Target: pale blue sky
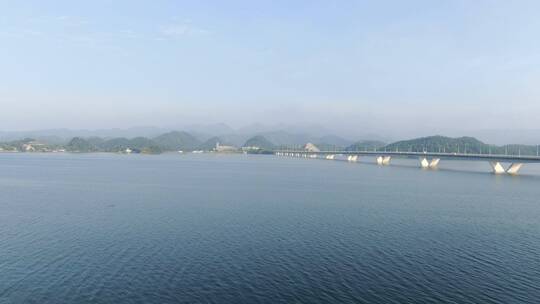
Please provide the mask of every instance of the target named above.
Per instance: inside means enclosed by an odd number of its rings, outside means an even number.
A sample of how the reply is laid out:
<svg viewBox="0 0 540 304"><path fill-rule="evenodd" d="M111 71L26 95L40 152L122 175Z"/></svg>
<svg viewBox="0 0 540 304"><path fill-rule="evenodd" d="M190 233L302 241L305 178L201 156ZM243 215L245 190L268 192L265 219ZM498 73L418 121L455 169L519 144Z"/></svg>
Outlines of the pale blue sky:
<svg viewBox="0 0 540 304"><path fill-rule="evenodd" d="M340 130L355 129L383 132L399 129L404 132L454 132L477 129L540 129L540 1L530 1L193 1L22 1L0 1L0 130L15 130L65 127L78 128L127 127L142 125L173 126L197 122L223 122L236 126L259 121L265 123L317 123Z"/></svg>

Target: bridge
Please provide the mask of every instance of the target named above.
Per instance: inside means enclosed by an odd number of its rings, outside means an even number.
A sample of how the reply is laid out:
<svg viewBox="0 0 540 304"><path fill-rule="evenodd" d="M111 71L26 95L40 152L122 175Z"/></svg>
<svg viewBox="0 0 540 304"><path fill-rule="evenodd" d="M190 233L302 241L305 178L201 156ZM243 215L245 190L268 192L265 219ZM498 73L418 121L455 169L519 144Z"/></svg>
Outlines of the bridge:
<svg viewBox="0 0 540 304"><path fill-rule="evenodd" d="M312 152L304 150L275 150L274 154L280 156L311 158L320 158L332 160L339 156L346 157L346 161L357 162L361 156L369 156L374 157L375 161L378 165L389 165L393 157L406 158L418 158L420 167L426 169L436 169L441 160L456 160L479 161L485 161L489 162L495 174L507 174L516 175L525 163L540 163L540 156L504 155L488 154L452 153L430 152L410 152L388 151L322 151Z"/></svg>

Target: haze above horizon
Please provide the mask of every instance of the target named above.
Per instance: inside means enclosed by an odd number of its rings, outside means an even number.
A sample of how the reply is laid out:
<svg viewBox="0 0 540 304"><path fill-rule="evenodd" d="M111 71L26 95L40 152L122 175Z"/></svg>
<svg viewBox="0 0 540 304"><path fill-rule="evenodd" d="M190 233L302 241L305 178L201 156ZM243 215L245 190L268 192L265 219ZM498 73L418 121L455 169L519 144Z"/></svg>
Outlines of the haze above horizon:
<svg viewBox="0 0 540 304"><path fill-rule="evenodd" d="M540 112L540 39L539 3L535 1L339 1L192 1L96 1L88 2L31 0L18 2L0 1L0 67L0 131L65 128L82 129L125 128L144 125L171 128L181 125L225 123L235 128L254 123L273 125L322 125L347 136L371 133L396 138L435 134L464 135L490 130L504 130L515 133L521 130L539 130L537 117Z"/></svg>

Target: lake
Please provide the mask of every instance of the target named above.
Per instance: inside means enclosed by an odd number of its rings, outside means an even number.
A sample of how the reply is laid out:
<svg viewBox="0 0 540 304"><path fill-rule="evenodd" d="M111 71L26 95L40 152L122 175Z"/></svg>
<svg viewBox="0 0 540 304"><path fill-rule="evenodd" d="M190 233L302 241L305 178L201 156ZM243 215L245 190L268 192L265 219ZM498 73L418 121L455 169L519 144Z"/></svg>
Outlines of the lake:
<svg viewBox="0 0 540 304"><path fill-rule="evenodd" d="M372 158L364 157L361 163L250 155L188 154L167 154L155 156L100 154L5 154L0 154L0 303L344 303L538 303L540 296L540 164L526 164L519 176L494 176L487 162L442 161L439 170L420 170L415 159L392 160L392 166L376 166Z"/></svg>

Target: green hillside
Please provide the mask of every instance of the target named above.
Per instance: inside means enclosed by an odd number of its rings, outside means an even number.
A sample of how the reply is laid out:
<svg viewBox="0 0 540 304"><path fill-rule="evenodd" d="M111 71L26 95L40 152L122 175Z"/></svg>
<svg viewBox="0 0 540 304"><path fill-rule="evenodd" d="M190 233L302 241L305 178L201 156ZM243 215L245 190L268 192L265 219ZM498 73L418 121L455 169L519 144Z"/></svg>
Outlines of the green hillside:
<svg viewBox="0 0 540 304"><path fill-rule="evenodd" d="M234 146L234 145L224 140L220 137L213 137L200 144L197 149L200 150L207 151L211 151L215 149L217 143L218 143L223 146Z"/></svg>
<svg viewBox="0 0 540 304"><path fill-rule="evenodd" d="M80 152L84 153L89 152L93 152L98 151L98 148L87 140L79 137L76 137L69 141L69 142L65 147L67 151L74 152Z"/></svg>
<svg viewBox="0 0 540 304"><path fill-rule="evenodd" d="M372 151L376 149L378 149L385 146L386 144L380 141L368 140L364 140L366 141L360 141L353 144L344 149L347 151Z"/></svg>
<svg viewBox="0 0 540 304"><path fill-rule="evenodd" d="M498 146L486 144L475 138L471 137L464 137L454 138L442 136L429 136L431 137L426 137L396 142L380 148L378 150L396 151L429 152L465 153L478 154L498 154L521 155L537 155L537 146L517 145L512 145Z"/></svg>
<svg viewBox="0 0 540 304"><path fill-rule="evenodd" d="M261 149L267 150L271 150L275 148L275 145L270 141L268 139L261 135L257 135L249 139L244 143L243 147L257 147Z"/></svg>
<svg viewBox="0 0 540 304"><path fill-rule="evenodd" d="M181 150L190 151L195 150L202 144L199 140L192 135L186 132L174 131L172 132L166 133L156 137L152 139L155 143L155 144L165 151L176 151Z"/></svg>

